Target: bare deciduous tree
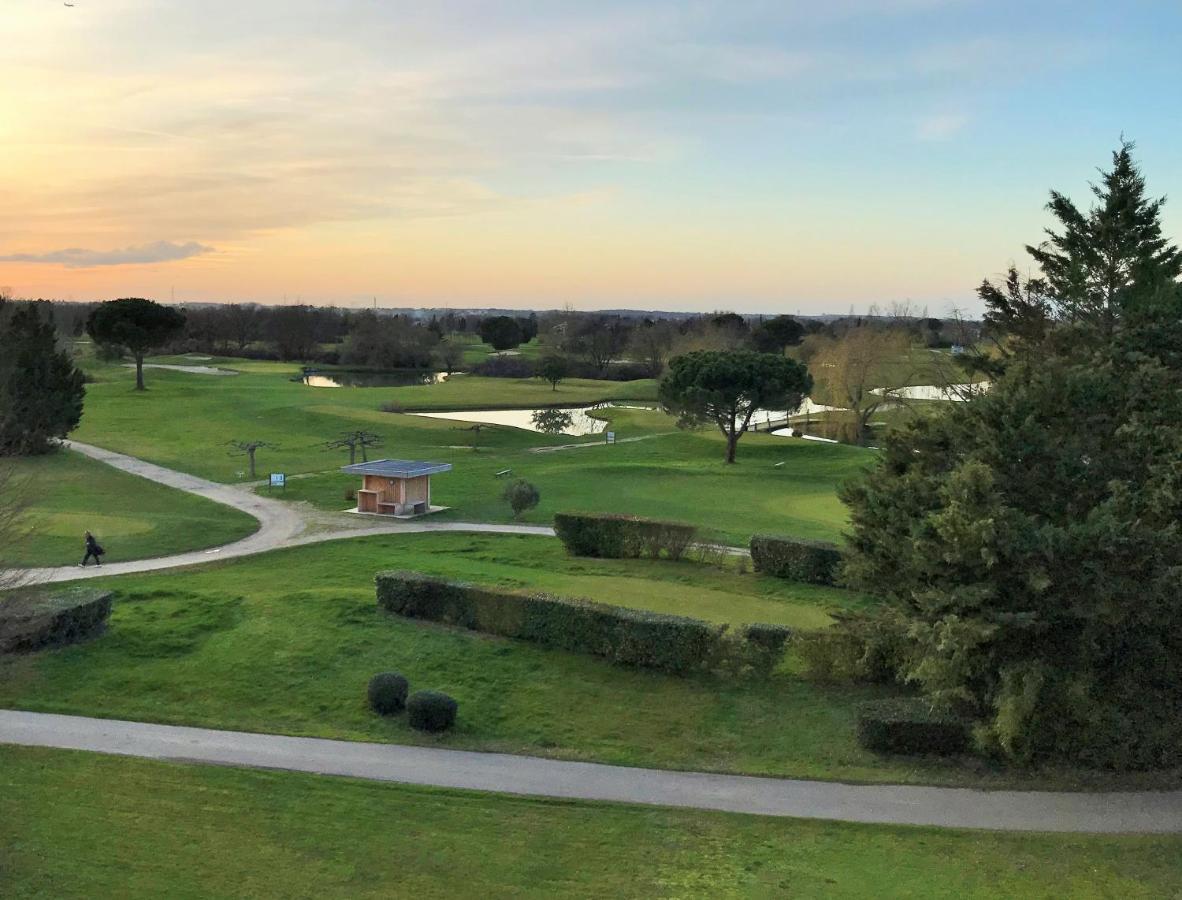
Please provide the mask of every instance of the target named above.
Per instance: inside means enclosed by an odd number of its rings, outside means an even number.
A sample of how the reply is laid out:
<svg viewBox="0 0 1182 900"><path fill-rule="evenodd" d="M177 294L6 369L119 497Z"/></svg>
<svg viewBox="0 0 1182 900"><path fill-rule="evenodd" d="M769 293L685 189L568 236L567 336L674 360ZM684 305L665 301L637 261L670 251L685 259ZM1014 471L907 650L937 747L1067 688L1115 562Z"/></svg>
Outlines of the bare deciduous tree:
<svg viewBox="0 0 1182 900"><path fill-rule="evenodd" d="M830 403L847 409L848 438L854 443L862 443L871 417L885 402L900 402L900 387L911 379L897 368L901 362L905 365L910 346L907 334L898 329L862 325L848 330L839 338L815 337L808 355L810 372Z"/></svg>
<svg viewBox="0 0 1182 900"><path fill-rule="evenodd" d="M14 565L15 553L27 540L31 534L31 529L27 516L29 506L26 488L10 465L0 465L0 590L17 586L23 582L25 573Z"/></svg>
<svg viewBox="0 0 1182 900"><path fill-rule="evenodd" d="M350 455L350 465L355 463L358 450L360 450L363 462L367 462L367 448L380 448L383 444L384 440L380 435L365 431L343 432L340 437L326 442L325 450L348 448Z"/></svg>
<svg viewBox="0 0 1182 900"><path fill-rule="evenodd" d="M230 455L246 455L249 461L249 474L253 480L256 476L256 452L260 449L278 449L277 445L264 441L257 440L241 441L232 440L226 443L231 447Z"/></svg>

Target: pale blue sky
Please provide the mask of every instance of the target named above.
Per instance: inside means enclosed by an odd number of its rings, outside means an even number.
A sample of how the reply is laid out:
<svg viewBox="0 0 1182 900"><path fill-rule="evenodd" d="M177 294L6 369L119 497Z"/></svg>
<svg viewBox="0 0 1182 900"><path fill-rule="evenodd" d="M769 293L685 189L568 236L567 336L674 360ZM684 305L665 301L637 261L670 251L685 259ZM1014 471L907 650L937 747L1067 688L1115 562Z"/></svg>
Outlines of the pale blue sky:
<svg viewBox="0 0 1182 900"><path fill-rule="evenodd" d="M1182 196L1182 6L1176 3L992 2L832 0L828 2L383 3L376 0L161 3L144 0L79 0L72 10L49 0L4 0L0 15L9 63L0 91L0 159L9 195L0 207L0 283L26 295L103 296L136 293L192 299L315 300L429 305L604 306L821 312L910 299L934 312L973 307L976 282L1003 269L1047 223L1042 206L1052 185L1084 201L1087 182L1124 134L1135 140L1153 192ZM1168 205L1167 227L1182 237L1182 211Z"/></svg>

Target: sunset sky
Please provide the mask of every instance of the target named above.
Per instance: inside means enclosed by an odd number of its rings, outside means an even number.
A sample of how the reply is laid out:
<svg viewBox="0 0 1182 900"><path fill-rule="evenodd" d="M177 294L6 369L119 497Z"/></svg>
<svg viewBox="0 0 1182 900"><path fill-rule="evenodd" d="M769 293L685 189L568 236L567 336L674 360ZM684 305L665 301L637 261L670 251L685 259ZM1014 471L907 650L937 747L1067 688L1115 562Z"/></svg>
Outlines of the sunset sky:
<svg viewBox="0 0 1182 900"><path fill-rule="evenodd" d="M99 299L135 295L160 299L367 303L406 306L620 307L819 313L909 299L935 314L976 308L973 288L1012 261L1027 266L1022 244L1039 239L1050 186L1086 202L1086 184L1124 134L1133 139L1153 192L1178 198L1165 215L1171 236L1182 240L1182 10L1177 2L955 2L951 0L856 0L731 2L382 2L378 0L151 0L0 0L3 70L0 95L0 284L19 296Z"/></svg>

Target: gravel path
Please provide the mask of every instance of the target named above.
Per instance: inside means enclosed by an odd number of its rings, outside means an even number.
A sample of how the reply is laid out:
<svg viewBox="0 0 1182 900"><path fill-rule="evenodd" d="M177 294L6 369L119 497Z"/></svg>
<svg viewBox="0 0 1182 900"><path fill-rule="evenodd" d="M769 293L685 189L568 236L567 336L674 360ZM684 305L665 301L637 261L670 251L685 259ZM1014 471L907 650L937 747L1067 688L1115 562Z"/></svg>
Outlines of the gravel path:
<svg viewBox="0 0 1182 900"><path fill-rule="evenodd" d="M24 579L37 583L50 583L97 577L156 571L261 553L276 549L352 537L387 534L419 533L436 531L542 535L553 536L553 529L547 527L454 522L410 521L381 521L372 517L326 513L306 505L285 502L258 495L244 486L221 484L166 468L123 454L75 441L65 441L70 449L123 471L242 510L260 522L259 530L242 540L210 549L167 556L84 567L73 566L23 570Z"/></svg>
<svg viewBox="0 0 1182 900"><path fill-rule="evenodd" d="M525 795L665 806L777 816L829 819L855 822L1021 831L1112 833L1182 833L1182 792L1074 793L995 791L917 786L862 785L635 768L503 754L259 734L5 710L0 710L0 743L94 751L118 755L296 771L402 783Z"/></svg>

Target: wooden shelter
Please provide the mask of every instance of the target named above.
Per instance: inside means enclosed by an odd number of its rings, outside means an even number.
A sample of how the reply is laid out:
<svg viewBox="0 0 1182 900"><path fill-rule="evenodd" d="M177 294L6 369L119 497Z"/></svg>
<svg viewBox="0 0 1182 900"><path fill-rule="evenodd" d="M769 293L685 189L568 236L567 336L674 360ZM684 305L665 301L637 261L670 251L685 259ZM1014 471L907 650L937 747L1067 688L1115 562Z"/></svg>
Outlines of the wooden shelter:
<svg viewBox="0 0 1182 900"><path fill-rule="evenodd" d="M384 459L341 467L343 472L363 476L362 486L357 492L357 505L356 512L409 518L443 509L431 506L430 476L452 470L452 464L407 460Z"/></svg>

